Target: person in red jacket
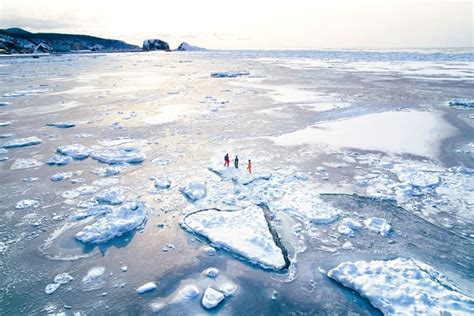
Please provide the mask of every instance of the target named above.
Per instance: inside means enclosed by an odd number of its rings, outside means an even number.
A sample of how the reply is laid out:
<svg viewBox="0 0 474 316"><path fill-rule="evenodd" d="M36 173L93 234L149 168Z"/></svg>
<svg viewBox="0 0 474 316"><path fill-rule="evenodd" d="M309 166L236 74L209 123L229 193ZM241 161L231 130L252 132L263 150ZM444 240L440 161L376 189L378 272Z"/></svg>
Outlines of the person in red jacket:
<svg viewBox="0 0 474 316"><path fill-rule="evenodd" d="M250 158L248 161L247 171L248 169L249 173L252 173L252 166Z"/></svg>
<svg viewBox="0 0 474 316"><path fill-rule="evenodd" d="M224 162L225 160L224 165L225 167L229 167L230 163L230 158L228 153L226 153L226 155L224 157Z"/></svg>

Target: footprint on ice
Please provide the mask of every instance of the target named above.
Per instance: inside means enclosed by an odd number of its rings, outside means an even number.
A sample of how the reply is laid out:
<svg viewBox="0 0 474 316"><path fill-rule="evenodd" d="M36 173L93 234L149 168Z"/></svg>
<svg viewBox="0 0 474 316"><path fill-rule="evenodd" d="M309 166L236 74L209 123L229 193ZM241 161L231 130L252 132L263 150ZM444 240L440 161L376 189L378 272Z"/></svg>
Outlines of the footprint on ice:
<svg viewBox="0 0 474 316"><path fill-rule="evenodd" d="M275 233L270 231L263 209L255 205L252 205L242 210L234 211L223 211L216 209L208 209L192 213L185 217L181 224L183 228L191 232L205 237L211 242L213 246L226 249L232 253L264 268L279 270L286 269L289 265L289 261L287 257L286 250L280 245L275 244L279 240L278 236L274 236Z"/></svg>

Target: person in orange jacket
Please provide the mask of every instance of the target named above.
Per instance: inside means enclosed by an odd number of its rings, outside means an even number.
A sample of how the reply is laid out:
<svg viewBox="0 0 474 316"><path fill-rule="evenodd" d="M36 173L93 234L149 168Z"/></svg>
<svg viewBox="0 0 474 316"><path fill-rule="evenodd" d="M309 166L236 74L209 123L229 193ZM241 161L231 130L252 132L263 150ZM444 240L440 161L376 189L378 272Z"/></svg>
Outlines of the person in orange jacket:
<svg viewBox="0 0 474 316"><path fill-rule="evenodd" d="M249 173L252 173L252 166L250 158L248 161L247 171L248 169Z"/></svg>

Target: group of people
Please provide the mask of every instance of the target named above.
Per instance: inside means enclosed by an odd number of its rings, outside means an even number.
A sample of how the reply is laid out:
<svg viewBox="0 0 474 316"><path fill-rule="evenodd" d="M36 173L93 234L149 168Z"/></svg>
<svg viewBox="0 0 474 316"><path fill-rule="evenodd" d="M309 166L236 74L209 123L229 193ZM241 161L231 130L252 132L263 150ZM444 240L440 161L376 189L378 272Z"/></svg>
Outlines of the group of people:
<svg viewBox="0 0 474 316"><path fill-rule="evenodd" d="M225 167L229 167L230 165L230 157L228 153L226 153L226 155L224 157L224 165ZM252 164L250 159L249 158L247 166L246 170L247 169L249 173L252 173ZM237 154L234 159L234 167L238 169L239 164L239 160Z"/></svg>

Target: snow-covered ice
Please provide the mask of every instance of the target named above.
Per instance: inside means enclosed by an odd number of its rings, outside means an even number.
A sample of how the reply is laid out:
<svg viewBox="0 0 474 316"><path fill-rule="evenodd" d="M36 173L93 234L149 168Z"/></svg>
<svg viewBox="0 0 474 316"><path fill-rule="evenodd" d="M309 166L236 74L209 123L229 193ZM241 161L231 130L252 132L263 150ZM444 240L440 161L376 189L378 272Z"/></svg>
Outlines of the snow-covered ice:
<svg viewBox="0 0 474 316"><path fill-rule="evenodd" d="M11 148L24 147L36 145L41 144L42 140L35 136L30 137L15 139L8 141L2 144L0 147L7 148Z"/></svg>
<svg viewBox="0 0 474 316"><path fill-rule="evenodd" d="M120 204L124 201L124 197L123 195L125 191L123 188L117 187L112 187L100 192L96 194L95 198L98 203L105 203L115 205Z"/></svg>
<svg viewBox="0 0 474 316"><path fill-rule="evenodd" d="M199 296L200 292L197 286L191 284L182 288L179 292L180 296L184 298L185 299L193 299Z"/></svg>
<svg viewBox="0 0 474 316"><path fill-rule="evenodd" d="M136 289L137 294L142 294L153 290L156 289L157 286L156 285L154 282L149 282L145 284Z"/></svg>
<svg viewBox="0 0 474 316"><path fill-rule="evenodd" d="M187 198L192 201L197 201L204 198L206 196L207 192L206 183L201 181L191 181L185 186L180 188L180 192Z"/></svg>
<svg viewBox="0 0 474 316"><path fill-rule="evenodd" d="M219 273L219 270L217 268L211 267L203 271L204 275L209 276L207 277L213 278L217 277Z"/></svg>
<svg viewBox="0 0 474 316"><path fill-rule="evenodd" d="M282 249L277 246L269 229L262 209L258 206L252 205L242 210L234 211L221 211L214 209L200 211L190 214L183 220L182 225L185 229L203 236L209 239L212 245L226 249L252 262L267 268L271 268L279 270L287 267L287 265Z"/></svg>
<svg viewBox="0 0 474 316"><path fill-rule="evenodd" d="M456 287L447 280L446 276L432 267L419 261L411 259L398 258L393 260L381 261L368 261L344 262L328 272L328 276L359 293L370 300L371 304L380 310L386 315L411 315L415 314L452 315L469 315L474 311L474 299L456 291Z"/></svg>
<svg viewBox="0 0 474 316"><path fill-rule="evenodd" d="M120 148L109 149L105 149L98 151L94 151L91 156L94 159L104 163L113 164L119 164L132 163L130 164L140 163L145 160L145 156L138 148L130 147L118 147Z"/></svg>
<svg viewBox="0 0 474 316"><path fill-rule="evenodd" d="M154 184L155 188L160 189L166 189L170 188L171 184L171 181L167 179L156 179L154 182Z"/></svg>
<svg viewBox="0 0 474 316"><path fill-rule="evenodd" d="M372 231L376 232L385 237L390 235L393 231L391 225L387 223L388 222L384 219L376 217L372 217L365 220L364 219L364 224L366 228Z"/></svg>
<svg viewBox="0 0 474 316"><path fill-rule="evenodd" d="M16 203L15 208L18 209L25 209L36 208L40 205L39 201L30 199L24 199L26 200L22 200Z"/></svg>
<svg viewBox="0 0 474 316"><path fill-rule="evenodd" d="M205 291L202 300L202 305L207 309L212 309L214 308L225 299L225 297L222 292L216 290L210 287L208 287Z"/></svg>
<svg viewBox="0 0 474 316"><path fill-rule="evenodd" d="M71 157L63 155L56 154L52 156L45 162L49 165L56 166L61 166L66 165L72 161L73 160Z"/></svg>
<svg viewBox="0 0 474 316"><path fill-rule="evenodd" d="M146 222L147 217L145 208L141 202L135 201L115 208L113 212L106 214L93 223L84 227L81 231L76 234L76 239L84 243L93 244L105 243L113 239L138 228Z"/></svg>
<svg viewBox="0 0 474 316"><path fill-rule="evenodd" d="M88 271L86 276L82 279L82 283L85 284L90 284L95 283L100 281L104 278L105 268L103 267L95 267L93 268L92 268Z"/></svg>
<svg viewBox="0 0 474 316"><path fill-rule="evenodd" d="M10 168L12 170L17 170L34 168L39 167L43 165L43 163L35 159L31 158L19 158L17 159L16 159Z"/></svg>
<svg viewBox="0 0 474 316"><path fill-rule="evenodd" d="M67 179L69 179L73 177L73 173L71 172L63 172L61 173L57 173L51 176L50 179L52 181L61 181Z"/></svg>
<svg viewBox="0 0 474 316"><path fill-rule="evenodd" d="M56 283L50 283L52 284L48 284L45 289L45 293L49 295L54 293L60 286L62 284Z"/></svg>
<svg viewBox="0 0 474 316"><path fill-rule="evenodd" d="M71 144L73 145L69 145L61 146L56 149L58 153L71 157L74 159L83 160L81 159L86 159L91 154L91 150L88 148L80 144Z"/></svg>

